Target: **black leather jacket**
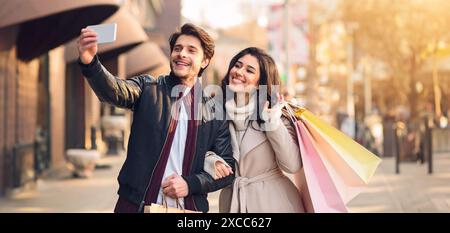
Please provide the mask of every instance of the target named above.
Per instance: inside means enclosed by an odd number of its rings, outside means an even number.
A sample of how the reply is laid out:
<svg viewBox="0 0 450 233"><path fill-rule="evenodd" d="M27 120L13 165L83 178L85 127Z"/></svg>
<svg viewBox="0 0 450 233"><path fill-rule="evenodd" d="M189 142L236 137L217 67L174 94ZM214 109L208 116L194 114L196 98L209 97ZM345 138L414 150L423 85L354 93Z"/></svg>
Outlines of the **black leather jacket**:
<svg viewBox="0 0 450 233"><path fill-rule="evenodd" d="M161 76L156 80L148 75L141 75L125 80L116 78L105 69L96 56L90 65L84 65L79 61L83 74L100 100L119 107L131 109L133 113L133 121L128 146L127 157L118 177L119 187L118 194L132 202L139 205L143 199L148 185L162 150L168 130L171 115L170 113L172 104L176 101L176 97L171 97L171 91L174 86L180 83L178 78L171 75ZM212 98L199 98L202 103L202 119L198 129L195 155L192 164L191 174L182 177L187 181L189 189L188 195L192 195L196 209L207 213L209 209L206 193L215 191L230 185L234 179L234 174L216 181L207 173L203 169L205 155L206 151L213 151L233 167L235 162L233 158L227 120L208 119L215 104Z"/></svg>

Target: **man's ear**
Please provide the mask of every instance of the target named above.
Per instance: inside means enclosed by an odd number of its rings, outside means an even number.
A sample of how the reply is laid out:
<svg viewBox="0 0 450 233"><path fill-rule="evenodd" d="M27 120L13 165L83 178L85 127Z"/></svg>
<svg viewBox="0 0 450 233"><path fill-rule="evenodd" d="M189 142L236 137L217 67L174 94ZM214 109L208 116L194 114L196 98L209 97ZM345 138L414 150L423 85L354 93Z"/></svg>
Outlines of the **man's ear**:
<svg viewBox="0 0 450 233"><path fill-rule="evenodd" d="M201 68L203 69L208 66L208 65L210 61L210 59L204 59L201 64Z"/></svg>

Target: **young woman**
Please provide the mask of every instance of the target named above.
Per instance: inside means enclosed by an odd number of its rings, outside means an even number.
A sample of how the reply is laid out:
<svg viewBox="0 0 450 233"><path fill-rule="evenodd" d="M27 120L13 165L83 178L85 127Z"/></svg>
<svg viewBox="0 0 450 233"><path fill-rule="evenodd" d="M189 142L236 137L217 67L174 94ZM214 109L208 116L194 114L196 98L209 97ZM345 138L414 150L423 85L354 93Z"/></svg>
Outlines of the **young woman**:
<svg viewBox="0 0 450 233"><path fill-rule="evenodd" d="M234 157L236 161L235 173L236 178L233 184L225 188L221 192L219 202L219 212L243 213L248 212L304 212L300 194L297 188L283 172L294 173L300 170L302 166L298 146L295 140L295 130L287 118L282 115L282 107L281 100L277 103L270 106L269 101L272 97L270 93L274 92L276 86L280 85L280 78L274 60L262 50L251 46L239 52L231 61L226 75L222 83L225 99L225 108L228 118ZM231 169L217 156L210 152L206 154L205 170L217 179L229 175ZM262 92L269 93L263 98L259 97ZM227 88L233 95L225 94ZM267 91L262 90L267 87Z"/></svg>

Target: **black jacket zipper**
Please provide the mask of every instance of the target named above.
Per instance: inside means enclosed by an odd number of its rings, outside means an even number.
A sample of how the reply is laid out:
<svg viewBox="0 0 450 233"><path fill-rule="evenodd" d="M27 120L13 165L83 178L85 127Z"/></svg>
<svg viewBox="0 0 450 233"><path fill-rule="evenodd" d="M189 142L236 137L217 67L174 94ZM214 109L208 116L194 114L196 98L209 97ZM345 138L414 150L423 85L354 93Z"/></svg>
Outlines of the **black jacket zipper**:
<svg viewBox="0 0 450 233"><path fill-rule="evenodd" d="M161 158L161 157L163 150L164 149L162 149L157 162L154 167L146 188L144 193L143 197L139 206L138 213L142 213L145 204L145 200L149 187L150 187L152 178L154 174L154 172ZM170 132L167 132L164 143L162 148L164 148L165 144L166 144L169 133ZM170 124L169 122L169 126L170 128Z"/></svg>
<svg viewBox="0 0 450 233"><path fill-rule="evenodd" d="M160 161L163 150L165 145L166 145L168 136L169 136L169 130L173 119L169 118L169 123L166 134L165 140L162 147L158 160L154 167L146 188L144 192L144 194L139 206L138 213L142 213L144 208L145 203L145 199L149 188L150 187L152 178L155 170ZM173 106L173 104L170 105Z"/></svg>

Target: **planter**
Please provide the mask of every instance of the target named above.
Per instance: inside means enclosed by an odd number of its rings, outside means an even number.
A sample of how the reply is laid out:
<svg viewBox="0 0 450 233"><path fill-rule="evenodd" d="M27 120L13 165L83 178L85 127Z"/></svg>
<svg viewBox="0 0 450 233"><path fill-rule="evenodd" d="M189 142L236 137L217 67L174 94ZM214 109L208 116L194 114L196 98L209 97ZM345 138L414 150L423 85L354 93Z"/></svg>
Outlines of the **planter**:
<svg viewBox="0 0 450 233"><path fill-rule="evenodd" d="M68 161L74 166L74 176L77 177L83 178L87 178L91 177L95 168L96 163L100 157L100 153L96 150L74 149L70 149L66 151Z"/></svg>
<svg viewBox="0 0 450 233"><path fill-rule="evenodd" d="M107 149L107 155L118 155L123 150L124 140L124 133L127 126L127 120L125 116L113 116L110 115L102 117L103 138L107 145L108 145Z"/></svg>

